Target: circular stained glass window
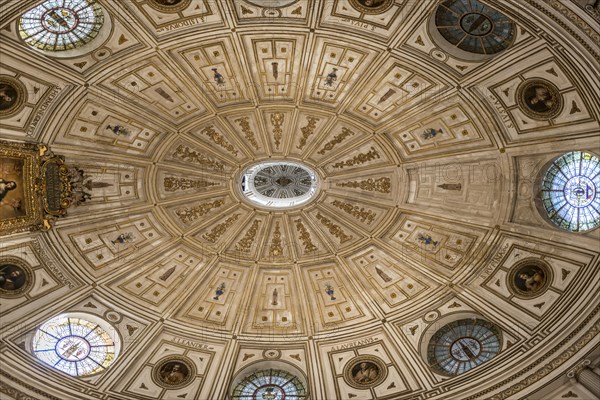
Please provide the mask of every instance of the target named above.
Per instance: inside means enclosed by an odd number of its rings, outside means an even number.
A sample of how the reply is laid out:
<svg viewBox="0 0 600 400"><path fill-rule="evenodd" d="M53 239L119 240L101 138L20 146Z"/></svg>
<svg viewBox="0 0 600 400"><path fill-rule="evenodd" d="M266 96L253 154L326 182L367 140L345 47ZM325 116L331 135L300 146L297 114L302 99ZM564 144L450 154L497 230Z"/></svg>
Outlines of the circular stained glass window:
<svg viewBox="0 0 600 400"><path fill-rule="evenodd" d="M264 162L256 164L246 169L241 178L241 189L246 199L255 204L278 209L297 206L305 203L315 197L318 187L318 178L316 173L309 168L299 163L282 161L280 162Z"/></svg>
<svg viewBox="0 0 600 400"><path fill-rule="evenodd" d="M542 182L541 193L542 204L552 222L562 229L574 232L588 231L600 226L600 197L598 193L600 189L600 158L592 153L581 151L574 151L563 155L554 161L545 174Z"/></svg>
<svg viewBox="0 0 600 400"><path fill-rule="evenodd" d="M470 318L455 321L446 325L436 332L431 339L428 346L427 356L429 364L435 372L447 375L458 375L464 373L496 356L501 350L501 334L495 325L483 320Z"/></svg>
<svg viewBox="0 0 600 400"><path fill-rule="evenodd" d="M19 30L21 38L29 45L45 51L64 51L80 47L92 41L98 34L104 22L103 12L96 0L48 0L24 13L19 22Z"/></svg>
<svg viewBox="0 0 600 400"><path fill-rule="evenodd" d="M252 374L241 381L234 389L232 399L237 400L304 400L308 397L304 386L298 378L287 372L279 370L269 369L270 370L259 371Z"/></svg>
<svg viewBox="0 0 600 400"><path fill-rule="evenodd" d="M73 376L83 376L102 372L112 364L118 354L119 345L118 339L109 333L111 327L106 323L97 323L81 318L62 315L45 322L36 332L33 341L33 354L43 362L54 368Z"/></svg>
<svg viewBox="0 0 600 400"><path fill-rule="evenodd" d="M515 24L506 16L494 9L476 0L445 0L438 8L435 15L435 23L439 32L447 41L461 50L472 53L487 55L496 54L506 49L513 43L515 36Z"/></svg>

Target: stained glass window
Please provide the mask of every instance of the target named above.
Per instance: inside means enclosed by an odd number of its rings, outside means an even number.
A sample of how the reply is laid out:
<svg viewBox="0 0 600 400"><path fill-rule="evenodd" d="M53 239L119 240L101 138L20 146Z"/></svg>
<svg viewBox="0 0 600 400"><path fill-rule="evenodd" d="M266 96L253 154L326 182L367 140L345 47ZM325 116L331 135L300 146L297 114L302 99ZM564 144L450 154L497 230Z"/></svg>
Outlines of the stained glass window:
<svg viewBox="0 0 600 400"><path fill-rule="evenodd" d="M542 203L550 219L560 228L574 232L592 230L600 225L600 197L598 193L600 189L600 158L588 152L574 151L563 155L554 161L543 178L541 193Z"/></svg>
<svg viewBox="0 0 600 400"><path fill-rule="evenodd" d="M234 389L232 399L237 400L304 400L308 397L303 384L297 377L287 372L279 370L270 369L256 372L248 376L239 383Z"/></svg>
<svg viewBox="0 0 600 400"><path fill-rule="evenodd" d="M489 322L473 318L454 321L444 326L435 333L429 342L427 356L429 364L435 372L447 375L460 375L491 359L501 351L501 335L496 326Z"/></svg>
<svg viewBox="0 0 600 400"><path fill-rule="evenodd" d="M81 318L77 318L61 315L46 322L37 329L33 341L33 354L43 362L54 368L73 376L84 376L104 371L116 359L117 351L113 337L98 324Z"/></svg>
<svg viewBox="0 0 600 400"><path fill-rule="evenodd" d="M73 49L86 44L95 38L99 33L104 21L102 9L95 0L47 0L38 6L31 9L21 16L19 26L20 36L28 44L39 49L49 51L61 51Z"/></svg>
<svg viewBox="0 0 600 400"><path fill-rule="evenodd" d="M438 30L443 37L453 45L462 50L472 53L489 55L501 52L511 45L515 36L515 24L506 16L494 9L476 0L446 0L438 7L435 17L435 22Z"/></svg>

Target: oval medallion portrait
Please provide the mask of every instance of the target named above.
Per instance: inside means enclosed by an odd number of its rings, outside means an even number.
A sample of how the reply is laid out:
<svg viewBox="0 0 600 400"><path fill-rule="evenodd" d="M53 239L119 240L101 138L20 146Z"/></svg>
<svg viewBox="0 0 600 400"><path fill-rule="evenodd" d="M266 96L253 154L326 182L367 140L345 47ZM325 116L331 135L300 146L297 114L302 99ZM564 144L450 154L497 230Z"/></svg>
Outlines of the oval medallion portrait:
<svg viewBox="0 0 600 400"><path fill-rule="evenodd" d="M0 297L18 297L22 295L30 289L33 283L33 273L31 269L23 260L13 257L0 258Z"/></svg>
<svg viewBox="0 0 600 400"><path fill-rule="evenodd" d="M173 13L181 11L189 7L192 0L149 0L148 5L153 8L159 11L166 13Z"/></svg>
<svg viewBox="0 0 600 400"><path fill-rule="evenodd" d="M345 366L343 374L346 383L355 388L359 389L372 388L382 383L386 379L388 372L385 363L379 358L372 356L363 355L363 356L354 357Z"/></svg>
<svg viewBox="0 0 600 400"><path fill-rule="evenodd" d="M511 292L518 297L527 298L537 297L544 293L552 281L552 271L550 267L546 262L539 259L525 259L514 265L511 269L508 275L508 286Z"/></svg>
<svg viewBox="0 0 600 400"><path fill-rule="evenodd" d="M152 376L155 383L162 387L169 389L176 389L184 387L190 384L196 376L196 368L194 362L188 358L181 356L171 356L162 359L154 366Z"/></svg>
<svg viewBox="0 0 600 400"><path fill-rule="evenodd" d="M557 87L550 82L542 79L529 79L520 84L517 90L517 101L522 112L530 118L540 120L545 120L554 118L560 114L563 108L563 99Z"/></svg>
<svg viewBox="0 0 600 400"><path fill-rule="evenodd" d="M26 99L26 92L23 84L18 80L8 76L0 76L0 116L5 117L13 115L20 111Z"/></svg>
<svg viewBox="0 0 600 400"><path fill-rule="evenodd" d="M349 0L352 7L361 12L367 14L380 14L390 9L394 5L394 0Z"/></svg>

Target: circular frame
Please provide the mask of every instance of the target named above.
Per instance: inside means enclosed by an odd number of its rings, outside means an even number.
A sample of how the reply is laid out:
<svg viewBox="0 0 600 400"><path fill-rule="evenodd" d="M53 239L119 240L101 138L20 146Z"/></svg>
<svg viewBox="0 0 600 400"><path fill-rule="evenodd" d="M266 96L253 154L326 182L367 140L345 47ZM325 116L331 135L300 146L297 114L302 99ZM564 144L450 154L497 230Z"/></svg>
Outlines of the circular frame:
<svg viewBox="0 0 600 400"><path fill-rule="evenodd" d="M147 4L152 8L158 11L165 13L176 13L184 10L190 6L192 0L181 0L179 3L171 5L160 4L157 0L148 0Z"/></svg>
<svg viewBox="0 0 600 400"><path fill-rule="evenodd" d="M91 344L82 336L71 335L62 338L57 342L55 346L55 350L57 354L62 360L74 362L78 361L82 361L86 359L89 355L91 351ZM78 343L80 344L79 348L83 348L85 350L83 354L84 355L69 353L68 357L63 354L60 354L58 348L66 342L68 346L69 344Z"/></svg>
<svg viewBox="0 0 600 400"><path fill-rule="evenodd" d="M494 28L494 23L492 19L487 15L472 11L467 13L463 14L459 20L459 24L462 30L466 33L472 36L481 37L486 36L492 32ZM482 18L486 20L489 24L488 29L483 33L473 33L472 31L468 31L465 27L466 19L472 16L477 16L481 19Z"/></svg>
<svg viewBox="0 0 600 400"><path fill-rule="evenodd" d="M192 383L196 376L196 365L192 360L184 356L174 355L175 356L170 356L160 359L154 366L152 370L152 379L154 383L163 388L172 390L182 388ZM185 376L179 383L171 384L165 382L161 376L161 370L171 363L182 363L188 370L187 376ZM172 369L170 373L173 373Z"/></svg>
<svg viewBox="0 0 600 400"><path fill-rule="evenodd" d="M427 336L430 338L423 349L424 351L424 359L434 373L444 376L452 377L464 374L491 360L502 352L503 342L502 332L497 325L485 319L483 319L475 315L471 315L459 313L453 319L443 322L439 321L430 327L440 327L432 331L431 335L423 335L423 338ZM452 332L456 335L455 327L467 322L468 321L475 325L485 328L494 335L497 340L498 346L498 351L486 360L483 360L472 367L460 373L452 373L444 369L438 365L439 360L437 359L433 348L437 346L436 340L443 336L448 332ZM471 336L463 336L452 340L452 344L447 349L449 356L457 362L465 362L458 359L451 353L452 345L462 338L470 338L476 340L480 346L482 343L479 338ZM476 357L482 356L481 354L491 352L483 345Z"/></svg>
<svg viewBox="0 0 600 400"><path fill-rule="evenodd" d="M64 7L59 7L48 10L42 14L41 24L44 29L49 32L57 35L69 33L74 31L78 26L80 22L80 18L72 9ZM63 17L66 12L70 18L71 17L74 22L73 26L70 26L67 24L66 30L62 30L52 27L48 22L48 16L59 12L63 12ZM63 18L63 22L64 21L67 22L67 19Z"/></svg>
<svg viewBox="0 0 600 400"><path fill-rule="evenodd" d="M570 229L573 221L572 219L568 226L563 226L559 223L551 216L544 199L546 190L544 190L544 187L548 173L552 169L554 164L562 158L572 153L580 152L581 153L588 154L594 158L600 159L600 156L593 152L588 150L573 150L558 154L549 160L539 169L539 173L535 182L536 193L532 200L534 205L538 212L539 217L550 226L558 231L565 232L572 234L585 234L600 228L600 223L597 225L587 229L579 228L581 220L577 224L577 229ZM600 199L600 184L596 189L596 199Z"/></svg>
<svg viewBox="0 0 600 400"><path fill-rule="evenodd" d="M276 360L280 359L282 354L280 350L272 349L265 349L262 354L263 358L267 359L268 360Z"/></svg>
<svg viewBox="0 0 600 400"><path fill-rule="evenodd" d="M14 90L15 101L7 108L3 110L0 110L0 117L4 118L15 115L21 111L27 99L27 91L23 83L22 83L17 79L13 77L6 75L0 75L0 91L4 91L7 85ZM2 96L10 96L5 91ZM1 103L4 100L0 100Z"/></svg>
<svg viewBox="0 0 600 400"><path fill-rule="evenodd" d="M20 35L20 18L15 21L15 28L18 33L18 38L23 46L52 58L63 59L75 59L93 52L104 46L110 38L113 32L113 26L111 14L104 9L100 3L96 2L102 13L103 22L96 36L88 42L77 47L66 50L55 51L39 48L33 45L28 44L26 40Z"/></svg>
<svg viewBox="0 0 600 400"><path fill-rule="evenodd" d="M520 261L513 265L507 275L507 286L510 292L517 297L525 299L538 297L544 294L553 281L553 274L552 269L547 262L536 258L528 258ZM524 273L524 269L528 267L533 268L538 268L543 272L544 280L541 286L534 291L524 290L517 285L515 281L519 274Z"/></svg>
<svg viewBox="0 0 600 400"><path fill-rule="evenodd" d="M32 353L34 357L38 358L40 362L52 369L70 376L77 377L89 377L104 373L112 366L119 357L121 352L122 338L117 328L107 321L100 317L94 314L79 312L67 312L55 316L43 322L31 335L26 344L28 351ZM38 336L40 328L53 326L52 324L61 319L83 320L97 326L94 330L98 328L111 338L113 350L112 358L108 357L105 359L110 361L107 365L100 370L84 374L74 375L62 369L56 367L50 364L41 357L37 357L36 350L36 337ZM65 360L58 353L54 353L62 360ZM73 336L80 336L76 334Z"/></svg>
<svg viewBox="0 0 600 400"><path fill-rule="evenodd" d="M246 166L234 181L237 191L241 196L244 201L254 207L259 207L269 210L279 210L290 209L304 206L313 201L317 198L320 185L320 179L318 174L314 169L296 161L278 160L280 161L269 160L254 163ZM255 180L260 173L273 167L282 166L301 168L310 178L311 182L310 187L302 184L302 187L307 189L303 194L292 197L271 197L267 194L261 192L255 185ZM273 182L282 187L295 183L295 178L288 174L283 174ZM267 173L274 176L263 176L264 179L272 180L277 177L278 173L276 171ZM284 185L276 182L281 179L285 181ZM273 183L268 186L272 189Z"/></svg>
<svg viewBox="0 0 600 400"><path fill-rule="evenodd" d="M381 384L387 377L388 373L388 369L385 363L380 358L369 355L361 355L356 357L355 357L348 361L343 370L343 377L345 382L352 387L358 389L367 389L375 387ZM376 365L379 370L379 375L373 381L362 384L355 381L353 373L357 366L359 368L361 363L372 363Z"/></svg>
<svg viewBox="0 0 600 400"><path fill-rule="evenodd" d="M22 286L16 289L12 290L3 289L4 283L1 284L0 289L0 298L15 298L20 297L27 293L32 287L34 283L34 276L32 268L23 260L16 257L9 256L5 257L0 257L0 268L12 265L17 267L23 272L25 281Z"/></svg>
<svg viewBox="0 0 600 400"><path fill-rule="evenodd" d="M552 83L544 79L538 78L532 78L524 81L518 86L516 95L519 108L526 116L536 120L546 120L555 118L562 112L564 103L563 98L558 88ZM539 104L544 99L538 99L542 94L538 93L538 88L543 88L554 101L550 107L545 103L536 110L530 107ZM530 103L537 99L535 104ZM547 108L544 112L543 108Z"/></svg>
<svg viewBox="0 0 600 400"><path fill-rule="evenodd" d="M365 14L380 14L385 12L389 10L394 4L394 0L381 0L379 6L374 7L370 7L364 4L359 0L349 0L351 6L355 9Z"/></svg>
<svg viewBox="0 0 600 400"><path fill-rule="evenodd" d="M515 22L511 20L512 26L512 34L505 43L504 48L490 53L484 52L472 52L458 47L465 38L464 36L456 44L438 29L437 14L446 1L442 0L429 18L428 27L428 33L434 44L449 55L459 60L472 61L481 61L490 59L507 50L514 45L518 35L518 31ZM498 27L496 21L490 15L480 12L483 10L472 9L469 5L469 11L461 14L457 19L458 25L452 25L444 26L448 29L454 27L469 37L477 38L481 39L494 34L494 30ZM460 23L465 15L476 13L483 15L492 22L492 29L485 35L473 35L464 30ZM497 13L508 19L504 14L492 7L485 5L493 13Z"/></svg>

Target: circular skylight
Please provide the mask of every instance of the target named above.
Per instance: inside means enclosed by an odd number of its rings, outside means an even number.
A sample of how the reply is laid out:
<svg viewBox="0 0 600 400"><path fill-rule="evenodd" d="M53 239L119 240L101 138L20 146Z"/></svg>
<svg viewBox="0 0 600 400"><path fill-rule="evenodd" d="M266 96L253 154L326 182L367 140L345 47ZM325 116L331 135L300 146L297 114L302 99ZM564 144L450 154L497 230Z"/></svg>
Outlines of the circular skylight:
<svg viewBox="0 0 600 400"><path fill-rule="evenodd" d="M304 386L298 378L287 372L279 370L269 369L270 370L259 371L252 374L241 381L234 389L232 399L237 400L304 400L307 398Z"/></svg>
<svg viewBox="0 0 600 400"><path fill-rule="evenodd" d="M500 332L494 325L486 321L470 318L452 322L444 326L433 335L429 343L427 355L429 363L434 371L447 375L459 375L489 360L499 353L501 348Z"/></svg>
<svg viewBox="0 0 600 400"><path fill-rule="evenodd" d="M245 170L241 178L241 190L246 199L252 203L271 208L279 209L292 207L307 203L315 196L318 188L318 178L316 173L308 167L296 162L279 161L275 162L262 162L251 166Z"/></svg>
<svg viewBox="0 0 600 400"><path fill-rule="evenodd" d="M494 9L476 0L446 0L440 4L435 15L435 23L439 32L447 41L461 50L472 53L488 55L499 53L507 48L513 43L515 36L515 24L506 16Z"/></svg>
<svg viewBox="0 0 600 400"><path fill-rule="evenodd" d="M48 0L24 13L19 21L19 30L21 38L29 45L45 51L61 51L70 50L86 44L93 40L99 33L104 21L102 9L95 0Z"/></svg>
<svg viewBox="0 0 600 400"><path fill-rule="evenodd" d="M543 178L541 193L542 203L551 221L561 228L569 231L577 232L590 230L600 226L600 197L598 193L600 189L600 158L588 152L574 151L565 154L554 161Z"/></svg>
<svg viewBox="0 0 600 400"><path fill-rule="evenodd" d="M41 361L58 370L73 376L83 376L102 372L112 364L118 354L119 345L115 343L116 337L108 333L113 331L107 323L98 323L77 317L66 315L61 315L46 322L37 329L33 341L33 353Z"/></svg>

